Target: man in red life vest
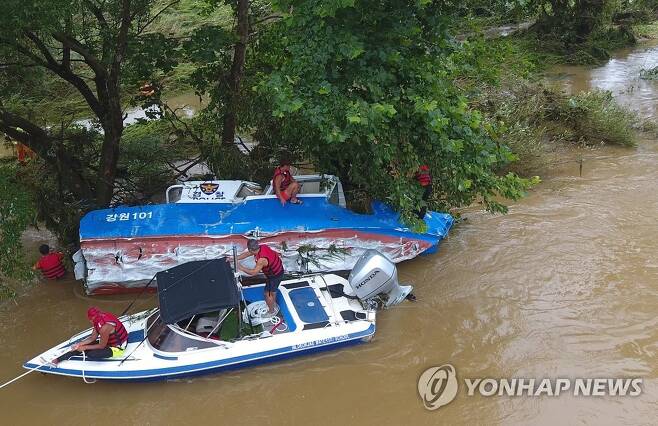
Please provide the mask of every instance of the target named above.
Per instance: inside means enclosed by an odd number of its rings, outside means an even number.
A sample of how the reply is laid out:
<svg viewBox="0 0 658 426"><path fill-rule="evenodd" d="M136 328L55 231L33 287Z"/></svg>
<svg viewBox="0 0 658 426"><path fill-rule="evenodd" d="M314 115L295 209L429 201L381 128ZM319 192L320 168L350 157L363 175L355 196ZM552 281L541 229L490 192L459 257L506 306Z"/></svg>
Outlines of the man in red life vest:
<svg viewBox="0 0 658 426"><path fill-rule="evenodd" d="M280 166L275 169L272 180L272 184L276 195L284 207L287 201L289 201L293 204L302 204L302 201L297 198L297 195L302 187L292 176L290 169L290 162L287 160L282 160Z"/></svg>
<svg viewBox="0 0 658 426"><path fill-rule="evenodd" d="M429 166L425 165L421 165L416 173L415 178L420 185L424 190L422 197L423 201L427 202L429 198L432 193L432 178L429 170ZM418 214L418 218L422 220L425 216L427 209L426 205L419 210Z"/></svg>
<svg viewBox="0 0 658 426"><path fill-rule="evenodd" d="M284 267L280 256L266 245L259 245L257 240L249 239L247 245L247 251L237 256L237 260L241 260L254 255L256 262L255 268L248 268L238 263L238 269L250 275L255 275L261 272L266 276L266 285L264 290L265 300L271 314L275 314L276 298L276 292L284 274Z"/></svg>
<svg viewBox="0 0 658 426"><path fill-rule="evenodd" d="M111 313L102 311L95 307L90 307L87 312L87 316L93 327L93 331L89 337L71 346L70 351L53 360L51 363L56 365L60 362L68 359L76 355L81 355L83 351L86 358L92 360L121 356L127 345L128 333L121 321Z"/></svg>
<svg viewBox="0 0 658 426"><path fill-rule="evenodd" d="M66 272L65 268L62 262L64 255L60 252L51 253L48 245L44 244L39 247L39 251L42 256L35 264L33 267L34 270L40 270L45 278L49 280L56 280L64 276Z"/></svg>

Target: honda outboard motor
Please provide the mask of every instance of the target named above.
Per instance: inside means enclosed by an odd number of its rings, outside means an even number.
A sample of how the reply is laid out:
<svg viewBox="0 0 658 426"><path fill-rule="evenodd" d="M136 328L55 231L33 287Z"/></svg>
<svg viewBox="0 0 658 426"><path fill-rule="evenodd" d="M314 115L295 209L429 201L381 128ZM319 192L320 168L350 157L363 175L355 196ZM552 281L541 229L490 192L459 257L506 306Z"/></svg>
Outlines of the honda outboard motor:
<svg viewBox="0 0 658 426"><path fill-rule="evenodd" d="M398 282L397 271L395 264L377 250L369 249L358 260L349 275L348 281L359 299L365 302L379 297L386 308L399 303L412 291L413 286L400 286Z"/></svg>

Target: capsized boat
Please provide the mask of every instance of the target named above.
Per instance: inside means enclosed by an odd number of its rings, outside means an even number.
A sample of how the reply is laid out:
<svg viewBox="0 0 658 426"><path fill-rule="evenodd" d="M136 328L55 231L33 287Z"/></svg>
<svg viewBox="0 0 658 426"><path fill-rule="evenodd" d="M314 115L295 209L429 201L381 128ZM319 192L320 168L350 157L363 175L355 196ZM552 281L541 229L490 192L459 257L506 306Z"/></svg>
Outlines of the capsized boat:
<svg viewBox="0 0 658 426"><path fill-rule="evenodd" d="M305 175L294 177L303 186L300 195L303 205L281 205L270 185L263 190L257 183L242 181L194 181L172 186L167 190L164 204L129 207L125 206L89 212L80 222L80 250L74 255L76 278L84 280L88 294L110 294L139 289L158 272L189 261L217 258L229 254L234 247L245 251L247 238L256 238L281 254L286 272L349 271L365 250L376 249L396 263L424 254L434 253L452 225L454 219L448 214L428 212L424 218L428 230L423 233L413 232L400 222L399 214L381 202L373 202L371 214L358 214L346 208L342 185L337 177L328 175Z"/></svg>
<svg viewBox="0 0 658 426"><path fill-rule="evenodd" d="M376 308L394 305L404 300L412 288L398 285L396 266L377 251L371 250L363 254L346 280L334 274L315 274L281 282L276 296L279 312L274 316L262 315L268 310L263 305L263 285L241 287L225 259L194 261L157 273L159 307L121 318L129 334L127 347L121 357L90 361L79 355L49 367L43 360L51 360L65 351L73 344L89 336L91 329L82 332L25 363L24 367L45 373L82 378L86 381L100 379L123 381L172 379L267 362L277 359L333 349L371 340L376 330Z"/></svg>

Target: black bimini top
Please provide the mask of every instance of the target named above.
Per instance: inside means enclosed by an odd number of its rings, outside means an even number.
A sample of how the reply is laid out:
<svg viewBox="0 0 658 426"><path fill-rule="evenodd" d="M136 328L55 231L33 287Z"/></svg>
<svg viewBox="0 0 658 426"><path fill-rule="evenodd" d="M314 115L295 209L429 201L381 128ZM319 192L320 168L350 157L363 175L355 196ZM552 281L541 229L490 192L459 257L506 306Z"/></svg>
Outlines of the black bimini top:
<svg viewBox="0 0 658 426"><path fill-rule="evenodd" d="M223 259L217 259L187 262L156 274L161 318L166 324L172 324L197 314L210 312L238 305L239 301L239 294L230 265Z"/></svg>

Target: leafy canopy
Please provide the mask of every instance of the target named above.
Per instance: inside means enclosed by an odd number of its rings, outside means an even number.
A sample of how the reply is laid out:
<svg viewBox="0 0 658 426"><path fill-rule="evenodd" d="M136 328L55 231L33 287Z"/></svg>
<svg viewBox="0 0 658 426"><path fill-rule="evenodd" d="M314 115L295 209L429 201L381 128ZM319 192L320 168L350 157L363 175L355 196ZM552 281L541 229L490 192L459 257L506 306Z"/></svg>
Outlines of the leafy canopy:
<svg viewBox="0 0 658 426"><path fill-rule="evenodd" d="M283 144L299 144L302 151L312 159L319 170L336 173L346 180L350 187L367 189L372 196L387 200L400 210L408 222L414 222L414 210L421 205L421 189L413 180L420 164L429 164L434 180L433 208L445 209L481 200L491 211L504 211L505 207L496 200L497 195L512 199L518 199L532 183L511 174L500 176L495 172L515 158L511 151L493 139L490 130L483 126L480 113L470 110L450 78L460 72L454 58L463 48L450 35L442 17L441 2L417 1L334 0L322 2L298 0L275 2L284 18L273 26L268 38L261 39L262 71L253 88L270 107L271 117L261 116L259 125L268 127L280 137Z"/></svg>

